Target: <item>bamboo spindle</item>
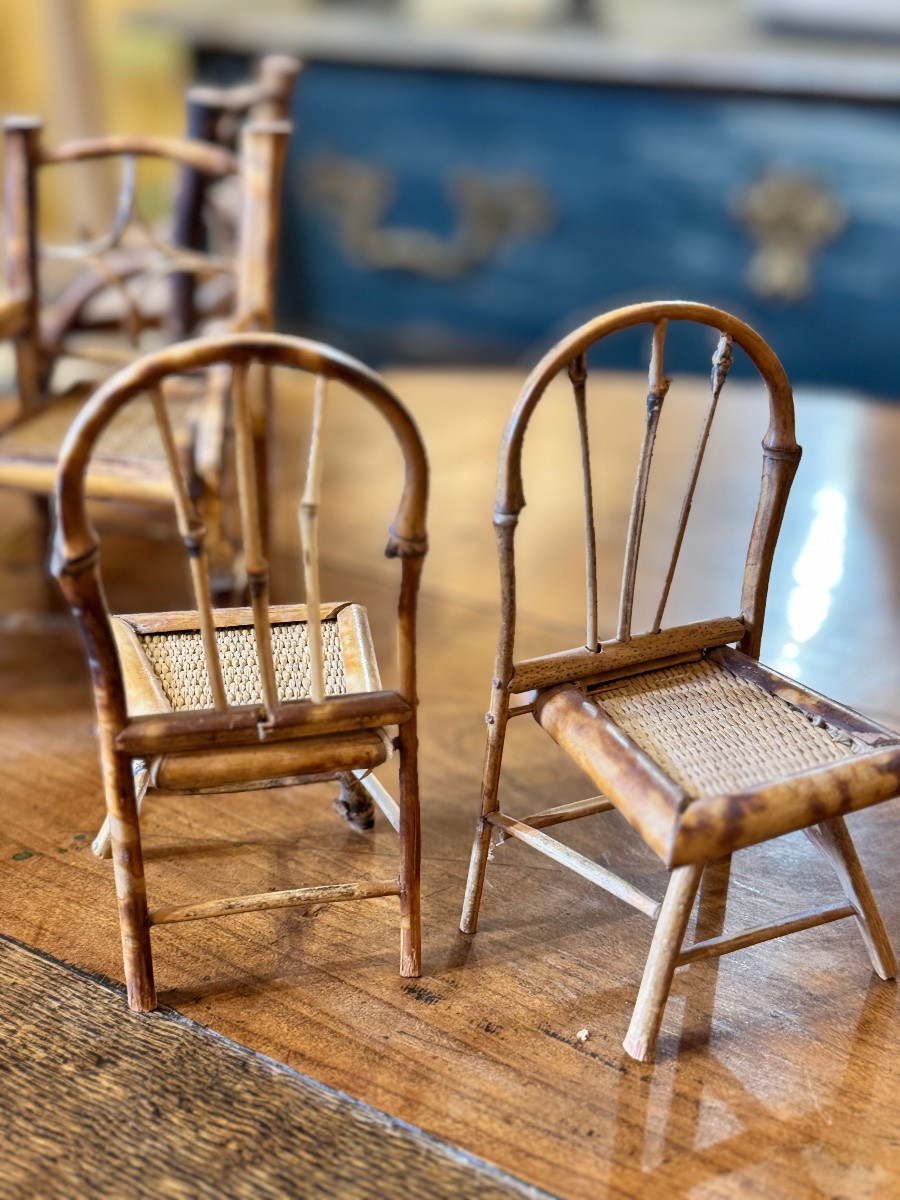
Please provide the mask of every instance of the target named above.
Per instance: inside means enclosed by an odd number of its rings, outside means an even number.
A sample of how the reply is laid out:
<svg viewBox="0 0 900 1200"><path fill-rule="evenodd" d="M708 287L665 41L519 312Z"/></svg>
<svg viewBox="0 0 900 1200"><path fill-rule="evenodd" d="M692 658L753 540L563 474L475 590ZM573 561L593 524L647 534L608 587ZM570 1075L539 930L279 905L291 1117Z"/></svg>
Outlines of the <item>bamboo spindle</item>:
<svg viewBox="0 0 900 1200"><path fill-rule="evenodd" d="M316 377L312 427L305 485L298 513L308 617L308 639L311 673L311 699L319 704L325 697L325 686L321 620L313 615L319 612L320 602L319 550L318 545L318 524L323 458L322 438L327 398L327 383L322 375Z"/></svg>
<svg viewBox="0 0 900 1200"><path fill-rule="evenodd" d="M653 338L650 364L646 422L634 492L627 536L617 635L617 642L628 642L631 637L631 624L638 557L643 525L650 468L662 406L671 381L663 375L663 357L667 320L663 319L654 324Z"/></svg>
<svg viewBox="0 0 900 1200"><path fill-rule="evenodd" d="M263 702L270 717L278 705L277 687L272 646L269 607L269 569L263 546L252 422L247 392L247 363L234 365L232 377L237 484L246 573L250 595L254 630L261 678Z"/></svg>
<svg viewBox="0 0 900 1200"><path fill-rule="evenodd" d="M581 354L571 361L568 368L569 377L572 383L579 429L584 487L585 521L586 589L586 648L595 653L599 649L597 583L596 546L590 454L587 421L585 388L587 371L585 354Z"/></svg>
<svg viewBox="0 0 900 1200"><path fill-rule="evenodd" d="M94 240L81 242L71 245L46 245L41 248L44 258L78 261L101 256L118 247L129 224L136 216L137 159L134 154L124 154L122 164L122 180L118 192L112 224L108 232Z"/></svg>
<svg viewBox="0 0 900 1200"><path fill-rule="evenodd" d="M680 515L669 566L656 616L652 628L654 634L659 631L681 549L699 474L720 395L733 360L732 337L721 333L712 362L711 387L710 401L698 442Z"/></svg>
<svg viewBox="0 0 900 1200"><path fill-rule="evenodd" d="M209 682L215 708L221 711L228 707L216 640L212 600L209 585L205 544L206 529L189 495L163 394L158 386L152 390L151 397L155 416L173 485L177 526L188 555L193 590L200 624L201 636Z"/></svg>
<svg viewBox="0 0 900 1200"><path fill-rule="evenodd" d="M44 371L39 340L38 299L39 295L37 230L29 216L37 211L38 191L36 166L40 158L43 123L35 118L17 117L4 120L4 150L5 164L4 199L6 238L6 275L10 298L24 303L26 315L25 326L15 334L16 377L21 413L32 413L38 405Z"/></svg>

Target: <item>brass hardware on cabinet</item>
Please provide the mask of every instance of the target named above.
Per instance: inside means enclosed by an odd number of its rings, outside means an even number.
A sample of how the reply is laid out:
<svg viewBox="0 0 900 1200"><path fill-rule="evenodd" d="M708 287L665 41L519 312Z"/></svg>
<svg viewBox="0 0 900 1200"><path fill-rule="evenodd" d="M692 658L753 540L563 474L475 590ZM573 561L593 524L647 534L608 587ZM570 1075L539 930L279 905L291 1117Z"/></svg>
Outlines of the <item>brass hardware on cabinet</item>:
<svg viewBox="0 0 900 1200"><path fill-rule="evenodd" d="M459 279L487 260L506 242L546 233L552 223L552 211L546 192L538 183L524 175L488 177L473 171L459 171L446 185L457 214L456 228L446 237L425 229L383 224L396 193L396 183L386 170L357 160L322 154L302 170L301 185L308 199L333 219L340 247L350 261L369 268L403 270L441 280Z"/></svg>
<svg viewBox="0 0 900 1200"><path fill-rule="evenodd" d="M756 294L767 299L795 302L810 294L813 286L814 255L842 232L847 223L847 214L827 187L817 179L785 169L771 167L755 182L734 198L731 205L732 213L748 230L758 244L747 271L747 284Z"/></svg>

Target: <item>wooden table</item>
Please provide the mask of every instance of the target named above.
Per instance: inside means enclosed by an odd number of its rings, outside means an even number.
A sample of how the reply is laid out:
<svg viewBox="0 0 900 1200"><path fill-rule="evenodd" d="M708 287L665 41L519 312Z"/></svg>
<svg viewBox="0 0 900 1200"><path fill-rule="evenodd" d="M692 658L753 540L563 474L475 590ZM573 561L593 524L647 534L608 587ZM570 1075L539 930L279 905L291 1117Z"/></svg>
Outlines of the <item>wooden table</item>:
<svg viewBox="0 0 900 1200"><path fill-rule="evenodd" d="M896 988L873 979L859 938L837 925L683 970L676 979L656 1068L629 1061L620 1047L651 931L643 917L517 845L497 850L476 938L456 931L475 813L496 626L496 572L490 523L496 446L522 377L519 372L396 372L390 377L421 423L433 464L432 538L421 610L425 975L405 982L395 976L395 918L390 901L248 915L161 930L156 949L161 1002L238 1041L452 1142L561 1197L576 1197L887 1196L900 1188L896 1115L900 1054ZM895 647L898 643L900 409L830 395L798 400L798 437L806 448L776 561L763 657L888 722L900 723ZM87 849L102 812L89 690L76 636L58 627L54 633L0 634L0 930L87 969L122 978L110 870ZM155 798L147 806L148 881L153 903L333 880L383 869L394 842L383 821L365 838L345 829L330 811L328 788L237 795L226 800ZM574 419L560 398L550 401L527 464L522 566L526 641L537 651L575 645L582 620L577 496L562 454L565 443L575 452ZM702 537L688 542L672 614L728 612L737 606L736 566L746 543L745 509L758 484L762 400L731 384L699 504L706 513ZM387 563L377 557L391 506L367 423L346 421L354 461L333 476L354 519L326 560L330 594L368 603L377 641L385 625ZM833 886L828 870L799 835L741 853L733 867L727 926L740 927ZM507 781L509 807L524 812L549 793L563 800L582 794L583 782L528 721L515 725ZM604 530L628 508L620 486L634 432L622 414L642 409L645 384L632 376L608 376L604 432L613 466L597 478L598 521ZM900 894L893 886L900 845L896 803L850 818L891 936L900 944ZM2 534L2 592L6 611L47 607L26 505L13 498ZM110 592L122 609L166 598L173 552L161 542L128 558L122 538L108 538ZM600 859L623 852L637 885L660 894L665 872L614 814L561 833L573 846ZM687 382L669 434L682 441L704 385ZM663 510L678 448L659 445ZM280 441L285 487L301 448L289 437ZM278 544L292 537L293 505L279 507ZM644 562L651 573L659 564L663 541L647 537ZM555 532L562 518L572 519L572 544ZM367 490L362 511L349 492L351 482ZM616 575L600 604L607 613Z"/></svg>

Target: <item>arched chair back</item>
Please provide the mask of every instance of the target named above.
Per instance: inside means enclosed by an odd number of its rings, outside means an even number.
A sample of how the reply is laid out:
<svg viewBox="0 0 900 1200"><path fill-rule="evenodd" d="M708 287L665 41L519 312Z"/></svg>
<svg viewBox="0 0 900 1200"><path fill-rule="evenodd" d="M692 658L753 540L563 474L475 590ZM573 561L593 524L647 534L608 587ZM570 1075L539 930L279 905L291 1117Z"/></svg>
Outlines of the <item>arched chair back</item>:
<svg viewBox="0 0 900 1200"><path fill-rule="evenodd" d="M500 551L504 637L498 652L498 667L515 692L530 690L536 680L546 685L557 673L562 680L573 669L587 678L613 656L625 663L661 657L661 645L685 635L663 632L666 604L678 563L713 422L733 358L734 345L742 349L759 372L769 399L769 423L763 439L763 476L756 517L749 544L740 609L741 631L733 618L710 615L711 622L722 627L718 636L704 626L693 635L699 650L720 636L723 645L737 630L744 652L758 655L771 562L789 489L801 454L794 438L794 415L791 388L780 362L760 336L739 319L706 305L672 302L635 305L614 311L584 325L552 349L529 376L504 433L500 456L494 520ZM558 663L513 664L514 642L504 634L515 626L515 533L525 500L521 459L529 422L552 380L565 371L571 382L579 429L585 509L586 610L584 647L572 652L578 661L562 655ZM594 345L641 324L652 329L645 425L634 479L615 629L601 644L598 620L597 536L594 524L594 483L589 442L587 396L589 385L587 354ZM632 629L635 589L654 448L671 380L664 373L666 330L674 322L689 322L709 327L719 335L713 359L708 403L693 458L687 466L679 517L653 623L646 632Z"/></svg>
<svg viewBox="0 0 900 1200"><path fill-rule="evenodd" d="M495 523L501 574L501 622L494 674L479 817L461 923L464 932L475 932L491 836L520 839L658 920L657 933L626 1047L636 1058L651 1058L674 966L845 916L857 915L877 970L885 977L895 972L895 959L842 820L843 813L890 798L900 790L900 737L757 663L773 554L800 451L795 439L792 394L785 372L771 348L746 323L709 305L659 301L615 310L584 325L553 347L529 376L504 433L499 462ZM521 458L528 424L552 380L565 370L571 380L580 436L585 511L586 621L584 646L533 658L516 658L516 530L525 501ZM712 614L688 625L664 623L711 430L736 346L746 354L767 388L769 418L762 445L762 481L747 553L738 615ZM594 344L642 324L652 332L645 422L631 497L617 616L611 638L601 638L598 621L598 560L587 415L587 353ZM764 929L680 951L703 865L732 851L803 828L836 866L849 900ZM664 369L666 330L677 321L699 324L717 332L708 403L676 512L672 544L649 629L634 630L634 599L654 447L670 384ZM517 818L500 810L499 787L506 728L510 716L529 713L600 789L600 794ZM668 894L662 905L612 872L542 832L556 824L616 808L672 871Z"/></svg>
<svg viewBox="0 0 900 1200"><path fill-rule="evenodd" d="M150 925L282 905L398 894L402 909L401 972L419 973L418 857L419 845L415 718L416 694L415 625L416 599L425 543L427 464L419 435L407 411L379 377L354 360L317 343L271 334L246 334L194 340L145 357L107 381L88 402L66 439L60 462L54 568L86 642L98 713L100 746L131 1003L140 1009L154 1006L149 935ZM271 896L236 897L150 913L146 908L135 787L181 792L225 791L325 779L340 778L351 816L374 799L400 834L400 867L397 879L296 889ZM386 554L401 561L397 621L397 687L383 690L363 607L323 602L319 579L319 514L329 386L337 383L381 414L398 446L405 466ZM100 542L88 516L86 484L91 456L117 412L142 402L150 407L165 451L195 605L188 612L111 615L101 577ZM235 471L249 607L215 609L203 522L193 502L168 415L167 389L192 371L228 371L233 412ZM255 363L265 375L279 367L315 377L312 429L299 515L305 604L272 606L269 561L261 516L248 374ZM391 754L399 748L400 805L369 772ZM284 396L296 410L297 388Z"/></svg>

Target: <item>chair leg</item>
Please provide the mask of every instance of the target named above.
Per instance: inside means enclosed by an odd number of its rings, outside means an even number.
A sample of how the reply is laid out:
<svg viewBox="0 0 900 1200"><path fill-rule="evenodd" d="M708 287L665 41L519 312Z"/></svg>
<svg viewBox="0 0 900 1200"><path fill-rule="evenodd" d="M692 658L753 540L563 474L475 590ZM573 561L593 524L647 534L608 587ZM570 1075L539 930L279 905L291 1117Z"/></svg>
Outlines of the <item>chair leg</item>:
<svg viewBox="0 0 900 1200"><path fill-rule="evenodd" d="M472 850L460 924L461 931L468 934L476 932L479 911L493 827L486 819L487 814L497 811L500 773L509 706L508 694L495 688L492 700L483 773L481 812L477 825Z"/></svg>
<svg viewBox="0 0 900 1200"><path fill-rule="evenodd" d="M897 961L872 892L844 819L837 817L806 829L805 833L814 846L828 861L837 875L848 900L856 910L856 920L868 951L873 968L883 980L896 978L898 968Z"/></svg>
<svg viewBox="0 0 900 1200"><path fill-rule="evenodd" d="M130 760L116 754L103 764L107 791L112 851L122 945L124 970L129 1006L136 1011L152 1011L157 1006L153 975L149 918L134 783Z"/></svg>
<svg viewBox="0 0 900 1200"><path fill-rule="evenodd" d="M399 788L400 806L399 829L400 853L400 902L401 924L400 977L418 977L421 973L421 915L420 882L421 839L417 763L417 735L414 718L399 726Z"/></svg>
<svg viewBox="0 0 900 1200"><path fill-rule="evenodd" d="M133 769L137 815L139 815L149 786L150 774L143 760L135 760ZM107 814L91 846L92 851L97 858L108 859L111 855L110 822Z"/></svg>
<svg viewBox="0 0 900 1200"><path fill-rule="evenodd" d="M339 778L341 793L333 800L333 808L354 830L361 833L374 829L374 803L369 793L360 781L351 773L342 773Z"/></svg>
<svg viewBox="0 0 900 1200"><path fill-rule="evenodd" d="M652 1061L664 1010L695 898L705 864L695 864L674 869L662 904L632 1017L623 1046L630 1056L642 1062Z"/></svg>

